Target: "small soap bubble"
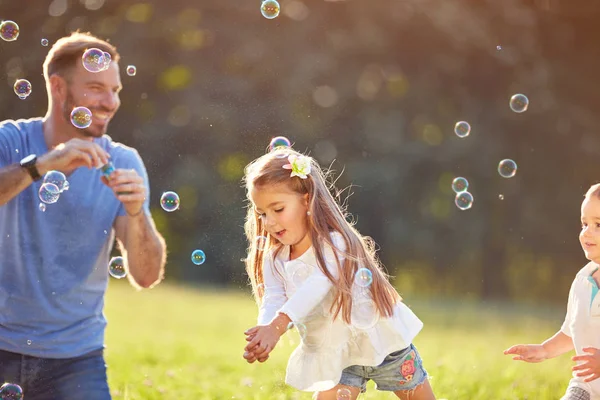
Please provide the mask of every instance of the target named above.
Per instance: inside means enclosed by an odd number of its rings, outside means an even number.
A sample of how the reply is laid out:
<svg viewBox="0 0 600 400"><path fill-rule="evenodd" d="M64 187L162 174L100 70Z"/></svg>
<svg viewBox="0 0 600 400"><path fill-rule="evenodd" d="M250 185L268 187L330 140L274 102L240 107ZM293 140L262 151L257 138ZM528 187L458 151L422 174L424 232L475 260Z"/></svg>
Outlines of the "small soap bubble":
<svg viewBox="0 0 600 400"><path fill-rule="evenodd" d="M22 388L18 385L13 383L4 383L0 388L0 400L23 400L23 392Z"/></svg>
<svg viewBox="0 0 600 400"><path fill-rule="evenodd" d="M459 193L467 190L468 188L469 183L468 183L467 179L466 179L462 177L458 177L453 180L452 185L452 189L455 193Z"/></svg>
<svg viewBox="0 0 600 400"><path fill-rule="evenodd" d="M160 200L161 206L165 211L170 212L176 211L179 207L180 203L180 199L178 194L172 191L168 191L163 193Z"/></svg>
<svg viewBox="0 0 600 400"><path fill-rule="evenodd" d="M279 3L275 0L266 0L262 2L261 7L261 12L263 16L264 17L268 19L273 19L277 17L279 15L280 11L280 7Z"/></svg>
<svg viewBox="0 0 600 400"><path fill-rule="evenodd" d="M503 50L501 49L503 48L499 45L496 46L497 51Z"/></svg>
<svg viewBox="0 0 600 400"><path fill-rule="evenodd" d="M67 186L67 180L66 176L61 171L51 170L46 173L43 180L43 183L51 183L57 186L60 192L63 192Z"/></svg>
<svg viewBox="0 0 600 400"><path fill-rule="evenodd" d="M342 388L338 390L336 396L336 400L349 400L352 398L350 390L346 388Z"/></svg>
<svg viewBox="0 0 600 400"><path fill-rule="evenodd" d="M26 98L31 94L32 90L32 86L30 82L28 80L24 79L17 79L14 84L13 87L15 93L20 99L24 99Z"/></svg>
<svg viewBox="0 0 600 400"><path fill-rule="evenodd" d="M295 270L292 275L292 280L295 286L298 287L302 286L306 280L307 280L311 273L311 270L309 266L305 264Z"/></svg>
<svg viewBox="0 0 600 400"><path fill-rule="evenodd" d="M268 240L267 237L263 236L258 236L256 239L256 246L258 251L264 251Z"/></svg>
<svg viewBox="0 0 600 400"><path fill-rule="evenodd" d="M269 146L269 151L279 150L284 149L291 148L291 141L287 138L282 136L278 136L271 139Z"/></svg>
<svg viewBox="0 0 600 400"><path fill-rule="evenodd" d="M498 166L498 172L502 177L506 178L510 178L515 176L517 171L517 166L516 162L510 159L505 159L501 161L500 162Z"/></svg>
<svg viewBox="0 0 600 400"><path fill-rule="evenodd" d="M92 113L88 108L84 107L75 107L72 111L70 117L72 124L79 129L83 129L87 128L91 125L92 121Z"/></svg>
<svg viewBox="0 0 600 400"><path fill-rule="evenodd" d="M191 257L192 262L196 265L200 265L204 263L206 259L205 253L201 250L197 249L192 252Z"/></svg>
<svg viewBox="0 0 600 400"><path fill-rule="evenodd" d="M90 48L83 53L82 58L82 63L85 69L90 72L95 73L102 71L105 67L106 63L103 51L99 49L95 48Z"/></svg>
<svg viewBox="0 0 600 400"><path fill-rule="evenodd" d="M43 183L40 188L38 194L41 201L46 204L52 204L57 202L60 196L60 190L55 184L51 183Z"/></svg>
<svg viewBox="0 0 600 400"><path fill-rule="evenodd" d="M509 105L510 105L511 110L517 113L521 113L525 112L528 108L529 102L528 97L522 94L516 94L511 97Z"/></svg>
<svg viewBox="0 0 600 400"><path fill-rule="evenodd" d="M463 192L457 193L455 200L455 203L457 207L461 210L466 210L471 208L474 200L472 195L469 191L465 191Z"/></svg>
<svg viewBox="0 0 600 400"><path fill-rule="evenodd" d="M31 345L32 344L32 340L27 340L27 345Z"/></svg>
<svg viewBox="0 0 600 400"><path fill-rule="evenodd" d="M18 24L13 21L7 20L0 23L0 36L3 40L8 41L14 41L18 38L20 30Z"/></svg>
<svg viewBox="0 0 600 400"><path fill-rule="evenodd" d="M500 193L499 198L500 200L504 200L504 196L501 194Z"/></svg>
<svg viewBox="0 0 600 400"><path fill-rule="evenodd" d="M115 278L120 279L124 278L127 274L123 257L119 256L111 258L111 259L109 263L109 274Z"/></svg>
<svg viewBox="0 0 600 400"><path fill-rule="evenodd" d="M41 45L44 46L48 46L49 42L48 39L44 38L42 38L41 41Z"/></svg>
<svg viewBox="0 0 600 400"><path fill-rule="evenodd" d="M373 278L372 273L369 269L365 268L362 268L358 269L355 275L355 283L360 287L365 288L371 285L373 281Z"/></svg>
<svg viewBox="0 0 600 400"><path fill-rule="evenodd" d="M40 203L39 205L39 209L41 212L45 212L46 210L46 205L44 203Z"/></svg>
<svg viewBox="0 0 600 400"><path fill-rule="evenodd" d="M374 300L366 300L362 301L353 302L351 313L351 319L352 325L359 329L369 329L376 325L379 319L379 315Z"/></svg>
<svg viewBox="0 0 600 400"><path fill-rule="evenodd" d="M302 323L294 323L294 325L296 328L302 340L306 339L307 334L307 330L306 326Z"/></svg>
<svg viewBox="0 0 600 400"><path fill-rule="evenodd" d="M102 70L107 70L109 67L112 60L111 54L107 52L103 52L104 64L102 68Z"/></svg>
<svg viewBox="0 0 600 400"><path fill-rule="evenodd" d="M454 131L457 136L461 138L465 138L465 137L469 136L471 128L470 124L468 122L464 121L460 121L455 124L455 126Z"/></svg>
<svg viewBox="0 0 600 400"><path fill-rule="evenodd" d="M137 72L136 66L132 65L128 65L126 69L126 72L128 76L135 76Z"/></svg>

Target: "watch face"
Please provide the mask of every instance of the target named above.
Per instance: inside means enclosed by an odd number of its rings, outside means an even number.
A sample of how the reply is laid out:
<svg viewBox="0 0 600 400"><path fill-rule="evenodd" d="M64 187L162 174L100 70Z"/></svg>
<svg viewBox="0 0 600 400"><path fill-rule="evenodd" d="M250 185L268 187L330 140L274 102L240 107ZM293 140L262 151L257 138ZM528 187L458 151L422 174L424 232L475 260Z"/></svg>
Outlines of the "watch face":
<svg viewBox="0 0 600 400"><path fill-rule="evenodd" d="M20 164L23 165L24 165L32 161L36 158L36 156L35 154L31 154L21 160Z"/></svg>

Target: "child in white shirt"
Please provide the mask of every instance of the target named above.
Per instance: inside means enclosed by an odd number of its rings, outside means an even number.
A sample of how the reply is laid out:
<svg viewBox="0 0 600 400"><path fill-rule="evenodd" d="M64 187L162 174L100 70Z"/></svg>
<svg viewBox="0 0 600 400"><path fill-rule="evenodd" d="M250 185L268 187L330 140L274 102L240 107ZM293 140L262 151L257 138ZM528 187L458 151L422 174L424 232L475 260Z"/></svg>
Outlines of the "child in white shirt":
<svg viewBox="0 0 600 400"><path fill-rule="evenodd" d="M568 386L566 393L561 400L600 400L600 340L600 296L598 296L600 276L600 183L591 187L586 194L581 207L581 217L582 229L579 236L580 242L586 257L590 262L578 272L572 284L569 294L566 317L560 330L553 336L541 344L516 345L504 351L504 354L514 354L513 359L528 362L538 362L561 355L574 349L577 355L571 358L578 363L572 368L573 376Z"/></svg>
<svg viewBox="0 0 600 400"><path fill-rule="evenodd" d="M411 342L424 325L404 303L389 281L376 256L373 242L359 233L346 219L346 215L329 191L326 177L314 159L288 148L275 150L257 159L246 167L245 180L249 202L245 228L250 247L246 265L256 299L260 306L257 326L246 331L248 344L243 357L249 362L265 362L280 338L292 324L299 330L302 341L289 358L285 383L303 391L313 391L317 400L356 399L366 388L366 381L373 379L378 390L393 391L400 399L425 400L435 399L419 354Z"/></svg>

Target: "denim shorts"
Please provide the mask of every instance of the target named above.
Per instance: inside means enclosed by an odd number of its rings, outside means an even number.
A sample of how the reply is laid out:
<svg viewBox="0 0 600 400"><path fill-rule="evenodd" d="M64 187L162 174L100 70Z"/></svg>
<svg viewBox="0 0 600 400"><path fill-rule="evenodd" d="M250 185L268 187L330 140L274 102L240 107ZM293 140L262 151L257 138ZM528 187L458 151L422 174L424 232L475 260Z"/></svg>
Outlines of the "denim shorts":
<svg viewBox="0 0 600 400"><path fill-rule="evenodd" d="M373 380L376 384L377 390L386 391L414 390L416 387L425 382L428 375L422 364L422 360L415 346L411 344L410 346L402 350L394 352L388 355L381 364L375 367L353 365L346 368L342 371L342 376L339 383L348 386L361 388L361 393L366 392L366 384L369 380Z"/></svg>

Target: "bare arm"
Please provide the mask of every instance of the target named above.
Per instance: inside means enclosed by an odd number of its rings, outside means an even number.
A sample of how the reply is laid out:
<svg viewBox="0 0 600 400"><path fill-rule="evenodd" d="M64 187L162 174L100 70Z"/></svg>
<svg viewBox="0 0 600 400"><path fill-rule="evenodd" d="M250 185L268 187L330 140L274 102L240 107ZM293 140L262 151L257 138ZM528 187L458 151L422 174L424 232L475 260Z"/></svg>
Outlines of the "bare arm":
<svg viewBox="0 0 600 400"><path fill-rule="evenodd" d="M542 343L542 346L545 350L547 354L548 359L556 357L573 350L574 348L572 338L568 336L559 330L556 334Z"/></svg>
<svg viewBox="0 0 600 400"><path fill-rule="evenodd" d="M33 181L28 172L18 164L13 164L0 169L0 206L5 205L29 186Z"/></svg>
<svg viewBox="0 0 600 400"><path fill-rule="evenodd" d="M164 275L164 267L166 260L166 245L164 239L157 230L151 216L142 211L140 214L133 216L120 216L116 218L115 227L117 239L119 240L122 255L126 259L129 270L129 274L134 283L144 288L149 288L159 283L162 279Z"/></svg>
<svg viewBox="0 0 600 400"><path fill-rule="evenodd" d="M69 171L84 166L90 168L103 165L108 162L109 156L105 151L96 144L90 141L86 141L79 139L72 139L66 143L58 146L53 150L39 157L36 166L40 175L43 176L50 170ZM18 164L12 164L0 169L0 206L4 205L10 201L28 187L33 181L28 172Z"/></svg>

